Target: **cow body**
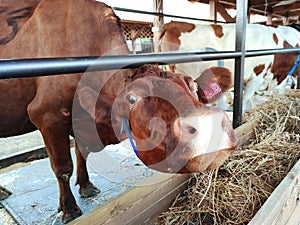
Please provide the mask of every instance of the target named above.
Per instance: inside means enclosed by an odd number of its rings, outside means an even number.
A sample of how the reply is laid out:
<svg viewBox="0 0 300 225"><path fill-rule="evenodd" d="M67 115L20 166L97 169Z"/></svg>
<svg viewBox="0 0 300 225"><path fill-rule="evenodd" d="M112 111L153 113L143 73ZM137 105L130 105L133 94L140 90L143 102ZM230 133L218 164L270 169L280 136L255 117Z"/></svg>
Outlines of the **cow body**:
<svg viewBox="0 0 300 225"><path fill-rule="evenodd" d="M181 22L170 22L164 26L160 39L162 51L178 50L189 51L204 51L208 49L216 51L235 51L235 24L209 25L199 25ZM257 57L245 58L244 83L244 105L248 105L255 93L263 93L261 92L271 93L277 85L282 84L297 58L297 54L276 54ZM256 24L248 24L246 30L246 50L268 49L300 47L300 33L289 27L275 27ZM180 64L172 66L171 70L191 75L196 80L199 75L204 70L212 66L216 66L221 61L207 61L198 63ZM224 60L224 66L234 73L234 60Z"/></svg>
<svg viewBox="0 0 300 225"><path fill-rule="evenodd" d="M146 65L139 68L115 71L107 71L55 76L5 80L0 80L0 137L6 137L25 133L38 129L42 134L52 167L58 181L60 196L59 209L63 210L63 221L68 222L82 214L70 189L69 182L73 169L69 146L70 144L69 135L74 136L77 166L77 182L81 197L90 197L100 192L90 181L86 166L86 160L90 152L102 150L105 145L117 143L126 138L126 134L122 132L123 122L127 123L135 141L139 158L148 166L159 171L177 173L197 172L218 167L237 146L233 130L225 113L218 109L204 106L199 100L206 102L219 97L219 92L207 95L207 91L197 93L192 79L184 75L161 71L156 65ZM129 54L121 28L120 23L111 8L102 3L91 0L64 1L56 0L44 0L40 1L26 1L29 13L20 18L14 17L14 21L18 22L14 30L7 29L0 44L0 58L72 57ZM221 83L220 91L227 91L232 82L230 71L216 67L205 71L199 83L209 91L210 83ZM11 11L22 11L22 8L15 9L16 5L7 6L8 1L2 1L9 16ZM10 25L7 21L2 24Z"/></svg>

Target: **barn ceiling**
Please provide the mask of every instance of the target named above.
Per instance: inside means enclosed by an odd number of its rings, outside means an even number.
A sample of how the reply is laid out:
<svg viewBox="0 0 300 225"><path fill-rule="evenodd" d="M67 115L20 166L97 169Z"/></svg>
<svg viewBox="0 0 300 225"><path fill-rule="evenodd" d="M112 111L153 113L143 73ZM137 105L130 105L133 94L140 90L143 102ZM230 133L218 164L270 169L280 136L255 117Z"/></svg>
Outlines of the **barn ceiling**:
<svg viewBox="0 0 300 225"><path fill-rule="evenodd" d="M300 0L290 0L286 1L272 0L248 0L248 4L250 11L250 13L255 14L265 15L270 14L276 17L299 17L300 15ZM230 9L235 8L236 0L214 0L217 1L225 7L225 8ZM209 0L189 0L187 1L205 3L209 4Z"/></svg>

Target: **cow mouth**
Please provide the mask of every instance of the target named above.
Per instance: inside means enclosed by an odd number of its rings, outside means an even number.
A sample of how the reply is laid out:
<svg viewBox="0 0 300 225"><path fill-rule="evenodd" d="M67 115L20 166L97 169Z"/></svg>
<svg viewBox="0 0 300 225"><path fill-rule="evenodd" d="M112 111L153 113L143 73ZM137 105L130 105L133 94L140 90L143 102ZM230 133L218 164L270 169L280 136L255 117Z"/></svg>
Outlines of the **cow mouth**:
<svg viewBox="0 0 300 225"><path fill-rule="evenodd" d="M237 149L238 145L239 144L233 144L230 148L222 149L216 152L209 153L202 155L194 157L187 162L186 164L178 173L184 174L187 173L197 173L218 168L219 167L226 161L233 151Z"/></svg>

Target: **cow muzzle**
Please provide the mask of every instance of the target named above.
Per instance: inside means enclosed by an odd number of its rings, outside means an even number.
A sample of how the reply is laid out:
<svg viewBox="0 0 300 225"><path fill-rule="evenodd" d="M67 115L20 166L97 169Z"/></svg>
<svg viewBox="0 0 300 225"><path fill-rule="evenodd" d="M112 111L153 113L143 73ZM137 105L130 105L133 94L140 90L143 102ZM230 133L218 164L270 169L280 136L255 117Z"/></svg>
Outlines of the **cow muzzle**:
<svg viewBox="0 0 300 225"><path fill-rule="evenodd" d="M182 149L179 154L180 161L186 162L184 168L178 172L180 173L201 172L201 171L213 169L220 166L228 157L232 151L237 148L237 141L233 130L230 121L224 111L217 108L209 107L204 107L202 106L191 111L175 119L173 123L173 134L178 140L178 144Z"/></svg>

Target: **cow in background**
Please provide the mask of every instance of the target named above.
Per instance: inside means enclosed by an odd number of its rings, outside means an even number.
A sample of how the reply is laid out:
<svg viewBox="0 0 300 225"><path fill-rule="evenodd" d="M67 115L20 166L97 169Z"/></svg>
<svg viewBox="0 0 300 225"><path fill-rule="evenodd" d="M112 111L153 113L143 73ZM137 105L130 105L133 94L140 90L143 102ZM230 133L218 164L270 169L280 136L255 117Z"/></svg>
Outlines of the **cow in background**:
<svg viewBox="0 0 300 225"><path fill-rule="evenodd" d="M281 35L290 46L294 48L299 47L300 43L300 25L296 24L290 24L292 25L282 26L276 26L272 25L272 27L274 27L276 32Z"/></svg>
<svg viewBox="0 0 300 225"><path fill-rule="evenodd" d="M205 51L205 49L216 51L235 51L235 24L226 24L218 25L214 24L208 25L204 25L173 21L164 25L160 38L160 43L161 51L173 51L177 50L188 51ZM249 105L254 105L254 95L263 93L267 94L271 94L278 85L283 85L288 73L296 61L297 57L297 53L279 54L256 57L250 57L245 59L244 82L244 94L243 99L244 108ZM300 33L289 27L275 27L256 24L248 24L246 34L246 50L286 48L299 47L300 43L299 37ZM218 61L210 61L171 65L169 70L191 75L196 82L202 71L213 66L220 65L220 60ZM234 59L224 60L224 66L230 70L233 75L234 69ZM233 102L228 98L231 104Z"/></svg>
<svg viewBox="0 0 300 225"><path fill-rule="evenodd" d="M77 167L77 178L76 182L79 186L79 192L82 197L95 196L99 191L90 181L86 165L86 160L90 152L99 151L106 145L117 143L127 137L123 127L131 134L136 143L133 148L139 158L149 167L163 172L178 173L187 173L198 172L219 167L238 145L228 117L222 110L205 106L201 103L213 100L232 85L231 74L227 69L216 67L204 71L200 83L205 91L196 91L193 80L188 76L161 71L156 65L145 65L135 69L95 72L90 73L4 80L0 80L0 138L27 133L38 129L42 134L53 171L57 179L59 188L59 209L63 211L63 222L67 223L82 214L71 191L69 182L73 171L73 165L71 157L69 135L74 136ZM93 0L42 0L40 1L17 1L24 3L32 3L32 5L15 4L14 1L0 1L0 8L3 16L1 23L5 28L1 29L0 59L18 58L69 57L83 56L124 55L129 53L119 21L111 8L104 4ZM217 83L222 84L216 93L210 92L210 87Z"/></svg>
<svg viewBox="0 0 300 225"><path fill-rule="evenodd" d="M293 28L300 32L300 24L294 23L290 24L288 26Z"/></svg>

